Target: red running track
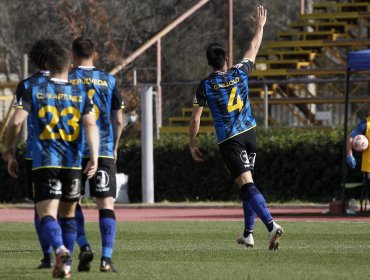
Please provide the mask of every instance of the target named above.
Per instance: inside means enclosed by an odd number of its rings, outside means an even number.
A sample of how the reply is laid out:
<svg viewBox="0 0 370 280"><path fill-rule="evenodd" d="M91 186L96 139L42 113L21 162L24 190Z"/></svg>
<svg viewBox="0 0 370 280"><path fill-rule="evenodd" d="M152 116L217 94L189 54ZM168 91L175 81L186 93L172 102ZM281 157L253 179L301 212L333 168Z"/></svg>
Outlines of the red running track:
<svg viewBox="0 0 370 280"><path fill-rule="evenodd" d="M243 212L241 208L235 207L210 207L122 207L116 208L116 215L117 221L243 221ZM370 222L370 216L367 211L365 214L336 216L327 214L327 207L315 207L309 208L305 207L301 208L297 207L273 207L269 209L276 221L336 221L359 222ZM34 210L30 206L29 208L8 208L0 209L0 222L33 222ZM98 210L90 208L84 208L85 220L89 222L98 222Z"/></svg>

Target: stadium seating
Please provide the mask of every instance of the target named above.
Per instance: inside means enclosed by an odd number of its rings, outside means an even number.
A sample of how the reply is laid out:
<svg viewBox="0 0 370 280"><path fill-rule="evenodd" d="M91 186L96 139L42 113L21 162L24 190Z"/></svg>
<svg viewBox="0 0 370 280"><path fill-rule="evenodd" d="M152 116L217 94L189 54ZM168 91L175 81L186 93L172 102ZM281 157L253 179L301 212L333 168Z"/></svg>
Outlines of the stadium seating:
<svg viewBox="0 0 370 280"><path fill-rule="evenodd" d="M326 0L324 1L314 1L311 13L299 15L297 21L289 23L286 29L276 34L276 39L272 41L264 41L255 63L255 68L250 77L250 99L257 111L263 111L264 93L263 84L268 85L269 106L281 106L277 111L284 110L291 114L292 118L298 118L298 123L311 124L317 124L315 116L316 108L311 106L325 106L319 110L327 112L337 104L343 104L343 86L337 86L333 83L325 87L316 83L313 94L308 88L307 84L282 85L278 82L289 79L336 78L343 81L346 74L346 55L348 51L370 48L370 0ZM192 107L179 108L180 115L168 117L168 126L163 126L160 131L164 133L187 133ZM212 118L208 108L204 108L201 122L203 126L201 133L209 133L213 132L212 123ZM369 98L364 98L360 96L351 96L351 102L359 104L370 104ZM279 123L279 119L274 119L269 109L269 122L274 123ZM260 81L269 81L264 83Z"/></svg>

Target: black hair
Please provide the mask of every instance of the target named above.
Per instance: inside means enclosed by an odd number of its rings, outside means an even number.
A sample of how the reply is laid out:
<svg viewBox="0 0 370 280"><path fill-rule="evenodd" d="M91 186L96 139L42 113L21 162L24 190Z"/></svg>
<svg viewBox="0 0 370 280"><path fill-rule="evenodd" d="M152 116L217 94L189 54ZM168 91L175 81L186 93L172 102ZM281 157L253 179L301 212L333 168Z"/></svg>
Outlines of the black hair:
<svg viewBox="0 0 370 280"><path fill-rule="evenodd" d="M47 62L47 58L49 49L59 45L58 44L57 42L51 39L41 39L34 43L31 48L28 55L29 55L29 60L36 66L40 69L45 69L45 63Z"/></svg>
<svg viewBox="0 0 370 280"><path fill-rule="evenodd" d="M69 51L59 46L55 46L55 47L49 49L48 55L47 57L47 61L48 71L49 69L51 73L61 73L67 70L70 64L71 57Z"/></svg>
<svg viewBox="0 0 370 280"><path fill-rule="evenodd" d="M74 55L78 58L89 58L94 54L95 50L95 46L94 42L90 39L85 37L77 37L79 38L75 39L72 45L72 50Z"/></svg>
<svg viewBox="0 0 370 280"><path fill-rule="evenodd" d="M208 45L206 51L206 55L208 60L208 64L214 68L217 69L222 69L225 63L226 59L226 52L225 50L220 44L216 43L212 43Z"/></svg>

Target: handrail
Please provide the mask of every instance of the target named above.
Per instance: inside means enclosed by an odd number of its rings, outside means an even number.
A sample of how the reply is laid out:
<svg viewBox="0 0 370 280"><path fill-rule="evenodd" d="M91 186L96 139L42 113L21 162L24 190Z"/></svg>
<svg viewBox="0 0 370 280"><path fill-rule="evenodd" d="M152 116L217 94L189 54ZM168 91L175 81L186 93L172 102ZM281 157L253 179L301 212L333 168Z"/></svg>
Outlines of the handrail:
<svg viewBox="0 0 370 280"><path fill-rule="evenodd" d="M208 0L200 0L200 1L179 17L169 24L162 30L150 39L144 44L135 51L128 57L121 62L120 64L113 68L109 73L113 75L117 73L130 63L133 61L150 47L153 45L160 39L172 30L178 25L190 16L204 5L210 1Z"/></svg>

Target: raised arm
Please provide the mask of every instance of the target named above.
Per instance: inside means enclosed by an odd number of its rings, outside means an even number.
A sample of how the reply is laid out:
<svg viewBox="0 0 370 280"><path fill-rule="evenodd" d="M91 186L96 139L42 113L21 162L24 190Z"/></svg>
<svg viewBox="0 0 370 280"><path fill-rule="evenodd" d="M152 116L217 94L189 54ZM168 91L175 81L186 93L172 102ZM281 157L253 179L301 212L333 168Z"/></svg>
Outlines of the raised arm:
<svg viewBox="0 0 370 280"><path fill-rule="evenodd" d="M255 62L255 60L261 44L263 36L263 32L264 26L266 22L267 16L267 10L261 5L260 4L257 8L257 13L255 17L251 17L253 24L254 22L255 28L255 32L253 37L250 43L249 49L247 51L244 56L244 58L247 58Z"/></svg>

